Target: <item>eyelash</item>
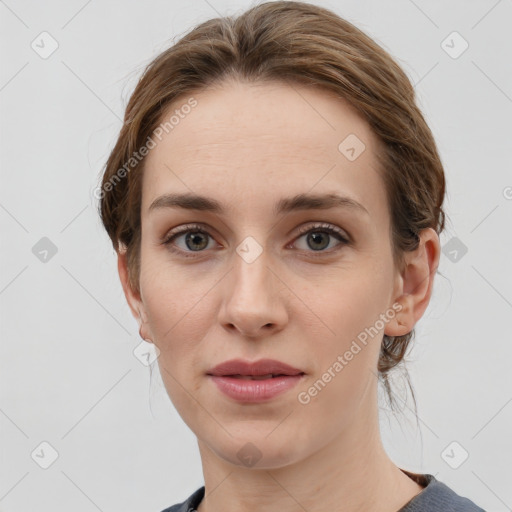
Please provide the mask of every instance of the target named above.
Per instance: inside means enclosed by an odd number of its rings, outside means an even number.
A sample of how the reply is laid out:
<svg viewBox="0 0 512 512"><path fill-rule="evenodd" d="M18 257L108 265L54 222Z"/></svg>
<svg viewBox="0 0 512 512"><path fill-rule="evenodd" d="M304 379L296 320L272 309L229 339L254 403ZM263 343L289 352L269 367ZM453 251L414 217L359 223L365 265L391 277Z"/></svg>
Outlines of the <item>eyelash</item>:
<svg viewBox="0 0 512 512"><path fill-rule="evenodd" d="M348 245L352 242L344 235L342 231L330 224L322 223L311 226L311 225L299 227L299 234L294 241L311 232L319 232L326 233L335 237L341 242L336 248L328 250L314 251L306 251L316 258L324 256L338 250L345 245ZM213 238L200 224L189 224L183 226L176 231L170 233L165 236L161 243L166 246L172 252L182 255L186 258L196 258L196 256L189 254L206 252L204 251L185 251L175 248L172 243L177 237L190 232L205 234Z"/></svg>

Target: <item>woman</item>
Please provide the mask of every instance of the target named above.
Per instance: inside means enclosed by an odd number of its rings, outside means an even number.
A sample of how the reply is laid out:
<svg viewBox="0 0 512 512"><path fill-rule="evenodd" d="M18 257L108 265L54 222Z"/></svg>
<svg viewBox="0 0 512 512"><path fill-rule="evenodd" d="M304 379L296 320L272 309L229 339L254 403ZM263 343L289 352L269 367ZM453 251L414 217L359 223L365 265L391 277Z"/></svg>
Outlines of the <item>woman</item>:
<svg viewBox="0 0 512 512"><path fill-rule="evenodd" d="M198 439L205 484L183 502L165 510L211 512L237 510L384 511L483 510L428 474L416 474L397 467L384 450L379 433L377 392L380 379L393 403L388 372L403 360L416 323L428 307L440 254L439 234L444 226L445 174L430 130L415 102L414 90L405 74L387 53L360 30L328 10L305 3L280 1L258 5L236 18L217 18L201 24L150 63L129 101L121 134L107 162L99 197L101 218L118 255L118 270L128 304L139 323L141 337L156 346L160 371L171 401Z"/></svg>

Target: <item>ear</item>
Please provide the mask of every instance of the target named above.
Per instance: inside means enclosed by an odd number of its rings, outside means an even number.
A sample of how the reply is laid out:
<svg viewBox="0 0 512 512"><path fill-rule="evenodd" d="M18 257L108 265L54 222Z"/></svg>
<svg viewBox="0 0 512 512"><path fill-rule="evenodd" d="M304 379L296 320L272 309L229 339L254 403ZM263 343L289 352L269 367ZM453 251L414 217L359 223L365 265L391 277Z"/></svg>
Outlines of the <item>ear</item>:
<svg viewBox="0 0 512 512"><path fill-rule="evenodd" d="M130 283L126 252L118 251L118 270L120 279L124 293L132 314L139 324L139 334L146 342L152 342L149 328L147 315L140 293L133 290Z"/></svg>
<svg viewBox="0 0 512 512"><path fill-rule="evenodd" d="M386 326L384 333L390 336L401 336L411 332L417 322L423 315L429 303L431 297L435 275L439 264L440 254L440 244L438 235L434 229L426 228L419 233L420 241L416 250L405 253L405 264L403 270L397 276L394 293L394 309L399 312ZM399 304L401 307L400 311L395 306Z"/></svg>

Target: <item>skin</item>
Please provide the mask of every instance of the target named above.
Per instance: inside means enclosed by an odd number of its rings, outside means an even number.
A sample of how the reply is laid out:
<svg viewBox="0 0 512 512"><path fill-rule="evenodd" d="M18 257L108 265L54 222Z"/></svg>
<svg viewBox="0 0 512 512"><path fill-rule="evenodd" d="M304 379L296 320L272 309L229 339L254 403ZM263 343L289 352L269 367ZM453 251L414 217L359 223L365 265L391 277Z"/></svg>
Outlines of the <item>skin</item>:
<svg viewBox="0 0 512 512"><path fill-rule="evenodd" d="M229 81L193 95L199 104L147 155L143 177L140 294L130 288L125 255L119 252L119 274L131 312L139 322L141 335L160 349L158 363L169 397L185 422L197 436L207 493L198 508L199 512L252 511L396 511L423 489L393 463L382 446L378 422L377 389L377 362L382 336L408 334L427 308L440 255L439 239L434 229L423 230L418 250L407 254L405 269L398 271L391 255L390 216L375 153L379 143L369 126L346 101L322 90L271 82L252 84ZM263 404L240 404L221 393L205 373L216 364L235 357L255 360L268 357L283 361L307 373L300 385ZM373 327L380 315L396 304L402 308L306 406L296 396L311 387L365 328ZM276 217L271 211L278 200L298 193L326 193L346 194L363 205L367 213L344 208L295 211ZM202 194L215 198L227 209L224 214L175 208L147 209L158 196L168 192ZM201 223L208 234L187 245L184 233L173 244L182 254L173 253L161 241L173 229L188 223ZM313 227L316 222L328 223L349 235L352 243L344 244L328 233L316 247L308 234L299 234L298 226ZM337 149L340 142L354 132L367 148L356 160L350 161ZM250 265L235 250L248 235L257 240L263 251ZM236 454L250 441L262 455L253 467L245 466ZM169 114L189 98L174 102Z"/></svg>

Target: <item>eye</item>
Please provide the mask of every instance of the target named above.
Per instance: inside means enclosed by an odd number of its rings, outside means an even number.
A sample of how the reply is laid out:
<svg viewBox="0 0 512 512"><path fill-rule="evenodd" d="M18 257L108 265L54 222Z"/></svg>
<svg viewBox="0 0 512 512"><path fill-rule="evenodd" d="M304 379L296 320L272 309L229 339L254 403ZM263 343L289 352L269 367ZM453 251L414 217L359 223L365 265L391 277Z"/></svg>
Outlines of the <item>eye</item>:
<svg viewBox="0 0 512 512"><path fill-rule="evenodd" d="M165 245L173 252L181 254L187 257L195 257L192 255L188 255L187 253L194 253L202 252L206 249L211 248L209 242L213 240L210 234L199 225L195 224L182 226L180 228L169 233L162 242ZM177 241L181 239L181 246ZM175 247L177 244L178 248Z"/></svg>
<svg viewBox="0 0 512 512"><path fill-rule="evenodd" d="M300 236L297 237L292 245L296 245L303 238L306 246L298 247L299 249L310 253L320 253L312 256L319 257L334 252L343 246L350 244L350 240L344 231L333 225L324 223L319 224L303 226L299 228ZM166 246L172 252L183 256L187 258L193 258L197 256L193 253L200 253L212 248L211 241L215 246L215 242L213 238L204 227L198 224L190 224L182 226L172 231L165 236L161 243ZM339 242L332 247L333 239Z"/></svg>
<svg viewBox="0 0 512 512"><path fill-rule="evenodd" d="M347 235L341 229L329 224L322 223L311 226L304 226L299 229L301 235L296 240L304 239L302 246L298 248L310 252L331 253L333 238L337 240L340 243L334 245L334 250L337 250L341 246L349 244L350 242Z"/></svg>

